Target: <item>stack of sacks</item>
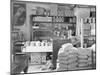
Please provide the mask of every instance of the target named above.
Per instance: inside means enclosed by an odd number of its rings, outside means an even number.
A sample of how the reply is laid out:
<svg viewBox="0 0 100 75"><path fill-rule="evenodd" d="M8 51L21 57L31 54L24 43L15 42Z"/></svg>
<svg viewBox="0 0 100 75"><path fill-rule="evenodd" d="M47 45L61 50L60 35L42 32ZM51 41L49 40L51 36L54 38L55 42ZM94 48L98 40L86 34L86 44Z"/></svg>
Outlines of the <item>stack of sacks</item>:
<svg viewBox="0 0 100 75"><path fill-rule="evenodd" d="M94 60L93 58L94 64L96 64L96 48L95 50L96 47L94 43L91 47L91 48L93 51L93 56Z"/></svg>
<svg viewBox="0 0 100 75"><path fill-rule="evenodd" d="M80 69L78 70L83 69L91 69L92 67L92 50L84 48L78 48L78 65L77 69Z"/></svg>
<svg viewBox="0 0 100 75"><path fill-rule="evenodd" d="M64 44L60 50L59 51L58 56L57 71L68 70L66 71L71 70L80 70L91 69L95 68L95 63L96 65L95 61L96 63L95 59L95 55L94 51L90 48L76 48L74 47L70 44Z"/></svg>
<svg viewBox="0 0 100 75"><path fill-rule="evenodd" d="M64 44L60 50L58 54L58 60L57 71L68 70L66 71L71 70L75 70L75 69L77 66L78 65L77 60L78 60L77 57L77 48L74 48L72 44L68 43L69 44Z"/></svg>
<svg viewBox="0 0 100 75"><path fill-rule="evenodd" d="M89 49L93 50L92 51L92 55L94 55L92 57L93 61L92 59L93 63L93 68L97 67L96 66L96 51L95 47L96 49L95 44L93 44Z"/></svg>
<svg viewBox="0 0 100 75"><path fill-rule="evenodd" d="M93 67L96 68L96 52L93 52Z"/></svg>

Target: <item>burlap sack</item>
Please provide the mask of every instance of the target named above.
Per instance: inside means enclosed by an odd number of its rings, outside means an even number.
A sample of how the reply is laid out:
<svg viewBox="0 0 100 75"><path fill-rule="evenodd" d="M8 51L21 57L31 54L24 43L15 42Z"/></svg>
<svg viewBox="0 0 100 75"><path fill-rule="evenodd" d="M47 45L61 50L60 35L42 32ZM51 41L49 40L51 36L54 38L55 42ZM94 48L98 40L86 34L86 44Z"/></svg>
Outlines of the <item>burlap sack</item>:
<svg viewBox="0 0 100 75"><path fill-rule="evenodd" d="M58 68L57 71L67 71L67 68Z"/></svg>
<svg viewBox="0 0 100 75"><path fill-rule="evenodd" d="M69 54L65 52L61 52L63 53L59 53L58 56L59 57L65 57Z"/></svg>
<svg viewBox="0 0 100 75"><path fill-rule="evenodd" d="M93 60L92 57L88 57L88 61L92 61Z"/></svg>
<svg viewBox="0 0 100 75"><path fill-rule="evenodd" d="M89 65L86 63L78 63L78 67L87 67Z"/></svg>
<svg viewBox="0 0 100 75"><path fill-rule="evenodd" d="M85 48L78 48L78 54L81 55L86 55L91 56L92 52L91 54L92 51Z"/></svg>
<svg viewBox="0 0 100 75"><path fill-rule="evenodd" d="M78 63L76 63L78 62L67 65L62 64L58 65L60 66L57 70L57 71L68 70L66 71L71 70L75 70L77 66Z"/></svg>
<svg viewBox="0 0 100 75"><path fill-rule="evenodd" d="M76 62L77 62L77 58L74 57L74 58L63 60L59 60L58 63L67 64L65 65L70 64Z"/></svg>
<svg viewBox="0 0 100 75"><path fill-rule="evenodd" d="M72 68L68 68L68 72L69 71L77 70L77 67L70 67Z"/></svg>
<svg viewBox="0 0 100 75"><path fill-rule="evenodd" d="M58 63L60 61L67 61L69 59L66 57L59 57L58 59Z"/></svg>
<svg viewBox="0 0 100 75"><path fill-rule="evenodd" d="M80 63L88 63L88 60L85 60L81 59L77 61Z"/></svg>
<svg viewBox="0 0 100 75"><path fill-rule="evenodd" d="M58 58L63 57L67 57L70 58L68 57L78 56L76 53L72 52L62 52L64 53L60 53L58 56Z"/></svg>
<svg viewBox="0 0 100 75"><path fill-rule="evenodd" d="M62 47L64 50L65 51L69 50L74 47L73 46L71 43L65 43L67 44L63 44Z"/></svg>
<svg viewBox="0 0 100 75"><path fill-rule="evenodd" d="M78 63L76 62L72 62L74 63L68 64L67 68L68 66L68 70L70 68L74 68L78 66Z"/></svg>
<svg viewBox="0 0 100 75"><path fill-rule="evenodd" d="M67 60L68 65L69 64L73 64L71 63L77 62L77 58L73 57L75 58L71 58Z"/></svg>
<svg viewBox="0 0 100 75"><path fill-rule="evenodd" d="M68 49L70 50L66 50L63 52L72 53L77 53L78 54L77 50L78 51L77 49L73 47L74 48Z"/></svg>
<svg viewBox="0 0 100 75"><path fill-rule="evenodd" d="M59 68L66 68L67 70L67 65L60 63L59 66Z"/></svg>
<svg viewBox="0 0 100 75"><path fill-rule="evenodd" d="M86 55L78 55L78 58L81 59L88 59L88 56Z"/></svg>
<svg viewBox="0 0 100 75"><path fill-rule="evenodd" d="M77 67L76 70L85 70L92 69L92 67Z"/></svg>

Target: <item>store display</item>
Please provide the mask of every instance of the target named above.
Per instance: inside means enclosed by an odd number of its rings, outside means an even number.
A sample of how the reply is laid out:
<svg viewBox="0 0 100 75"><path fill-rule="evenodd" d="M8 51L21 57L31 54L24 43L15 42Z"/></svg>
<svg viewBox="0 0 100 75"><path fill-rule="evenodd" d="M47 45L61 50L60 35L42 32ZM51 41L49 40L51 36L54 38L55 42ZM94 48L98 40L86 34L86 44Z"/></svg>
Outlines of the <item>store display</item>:
<svg viewBox="0 0 100 75"><path fill-rule="evenodd" d="M52 42L46 42L34 41L30 41L32 42L27 41L25 45L25 52L52 52L53 48L52 50L53 46L52 48ZM24 52L23 49L22 51Z"/></svg>
<svg viewBox="0 0 100 75"><path fill-rule="evenodd" d="M64 22L64 17L60 16L54 16L53 18L53 22Z"/></svg>
<svg viewBox="0 0 100 75"><path fill-rule="evenodd" d="M96 23L96 20L93 16L92 18L88 18L84 19L84 23L89 23L87 24Z"/></svg>
<svg viewBox="0 0 100 75"><path fill-rule="evenodd" d="M42 52L44 53L41 53L41 61L42 63L46 63L46 53Z"/></svg>
<svg viewBox="0 0 100 75"><path fill-rule="evenodd" d="M70 9L66 9L65 12L65 16L74 16L74 11Z"/></svg>
<svg viewBox="0 0 100 75"><path fill-rule="evenodd" d="M83 27L83 29L87 29L90 30L91 26L90 24L84 24Z"/></svg>
<svg viewBox="0 0 100 75"><path fill-rule="evenodd" d="M49 16L50 14L50 9L48 9L41 7L36 7L37 11L36 9L36 14L38 15L42 15Z"/></svg>
<svg viewBox="0 0 100 75"><path fill-rule="evenodd" d="M44 15L45 9L46 8L40 7L35 7L37 8L36 13L38 15Z"/></svg>
<svg viewBox="0 0 100 75"><path fill-rule="evenodd" d="M58 6L57 13L58 16L64 16L65 12L63 11L65 11L65 7L63 6Z"/></svg>
<svg viewBox="0 0 100 75"><path fill-rule="evenodd" d="M86 43L87 44L87 47L90 47L96 41L94 39L91 39L92 37L95 36L95 23L96 23L96 18L95 17L90 17L83 19L83 25L82 26L83 26L83 36L84 36L84 43ZM91 14L91 13L90 13ZM91 40L90 39L91 39ZM86 41L87 40L87 41Z"/></svg>
<svg viewBox="0 0 100 75"><path fill-rule="evenodd" d="M52 30L52 23L36 23L39 25L39 29L51 30Z"/></svg>
<svg viewBox="0 0 100 75"><path fill-rule="evenodd" d="M28 59L27 64L29 64L28 69L28 73L39 72L43 72L62 71L69 71L78 70L95 69L96 67L96 49L95 51L96 35L95 31L96 23L96 13L95 6L86 5L68 4L51 3L33 2L29 2L17 1L11 1L11 17L12 21L13 30L11 30L11 55L13 57L12 60L14 60L10 63L14 63L15 64L20 62L21 61L23 60L17 61L16 58L21 59L19 58L23 59L18 55L27 55ZM21 41L21 44L14 47L16 41ZM19 73L19 74L24 71L22 69ZM19 57L14 58L17 54ZM14 62L15 59L16 63Z"/></svg>
<svg viewBox="0 0 100 75"><path fill-rule="evenodd" d="M36 17L35 18L34 16L33 21L40 22L52 22L52 18L50 17L46 17L38 16Z"/></svg>
<svg viewBox="0 0 100 75"><path fill-rule="evenodd" d="M40 53L42 52L34 52L36 53L32 53L31 56L31 62L30 63L35 65L36 64L41 64L46 63L46 53L44 52Z"/></svg>
<svg viewBox="0 0 100 75"><path fill-rule="evenodd" d="M32 53L31 56L31 64L41 64L41 53Z"/></svg>

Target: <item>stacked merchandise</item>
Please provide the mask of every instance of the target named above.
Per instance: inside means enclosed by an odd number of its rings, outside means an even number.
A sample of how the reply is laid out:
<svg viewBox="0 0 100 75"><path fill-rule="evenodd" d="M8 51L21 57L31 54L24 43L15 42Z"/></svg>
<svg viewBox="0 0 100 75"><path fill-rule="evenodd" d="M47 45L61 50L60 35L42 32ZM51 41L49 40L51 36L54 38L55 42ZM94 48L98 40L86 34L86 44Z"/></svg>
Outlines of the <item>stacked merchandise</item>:
<svg viewBox="0 0 100 75"><path fill-rule="evenodd" d="M40 30L41 29L48 29L48 30L52 29L52 24L50 23L39 23Z"/></svg>
<svg viewBox="0 0 100 75"><path fill-rule="evenodd" d="M53 17L53 22L64 22L64 17L60 16L57 16Z"/></svg>
<svg viewBox="0 0 100 75"><path fill-rule="evenodd" d="M57 67L57 71L68 70L66 71L71 70L75 70L75 68L76 68L78 64L77 59L78 61L77 56L77 49L72 46L72 44L64 44L66 45L65 49L64 47L62 47L62 51L61 49L58 55L58 61L59 65L58 66L60 67Z"/></svg>
<svg viewBox="0 0 100 75"><path fill-rule="evenodd" d="M91 27L90 24L84 24L83 27L84 29L88 29L88 31Z"/></svg>
<svg viewBox="0 0 100 75"><path fill-rule="evenodd" d="M43 7L35 7L37 8L36 13L38 15L44 15L49 16L50 14L50 8L47 8L47 9Z"/></svg>
<svg viewBox="0 0 100 75"><path fill-rule="evenodd" d="M62 47L59 51L58 56L57 71L61 71L64 70L62 71L67 70L65 71L74 70L82 70L91 69L95 68L95 52L93 52L91 48L76 48L74 47L70 44L65 44L67 45L63 45L66 47Z"/></svg>
<svg viewBox="0 0 100 75"><path fill-rule="evenodd" d="M82 48L78 48L78 69L77 67L78 70L85 69L92 69L92 63L93 65L92 58L92 50L90 49Z"/></svg>
<svg viewBox="0 0 100 75"><path fill-rule="evenodd" d="M93 67L95 70L96 66L96 52L93 52Z"/></svg>
<svg viewBox="0 0 100 75"><path fill-rule="evenodd" d="M35 7L37 8L36 13L38 15L44 15L45 9L46 8L40 7Z"/></svg>
<svg viewBox="0 0 100 75"><path fill-rule="evenodd" d="M33 65L38 64L42 64L46 63L46 53L44 52L40 53L39 51L38 53L34 52L36 53L31 53L31 64L35 64Z"/></svg>
<svg viewBox="0 0 100 75"><path fill-rule="evenodd" d="M50 5L51 11L50 12L50 16L57 16L57 5L56 4L52 4Z"/></svg>
<svg viewBox="0 0 100 75"><path fill-rule="evenodd" d="M64 16L65 12L65 7L63 6L58 6L57 13L58 16Z"/></svg>
<svg viewBox="0 0 100 75"><path fill-rule="evenodd" d="M41 64L41 58L42 60L41 56L41 53L31 53L31 64Z"/></svg>
<svg viewBox="0 0 100 75"><path fill-rule="evenodd" d="M84 32L83 33L84 36L90 36L91 34L90 35L91 31L90 28L91 28L90 24L84 24L83 27Z"/></svg>
<svg viewBox="0 0 100 75"><path fill-rule="evenodd" d="M65 16L74 16L74 11L70 9L66 9L65 12Z"/></svg>
<svg viewBox="0 0 100 75"><path fill-rule="evenodd" d="M92 53L93 57L92 55L93 61L92 59L93 63L93 67L95 70L96 66L96 51L95 47L96 49L95 44L94 44L89 48L93 50Z"/></svg>
<svg viewBox="0 0 100 75"><path fill-rule="evenodd" d="M52 17L46 17L36 16L38 17L34 17L33 20L33 21L42 22L52 22Z"/></svg>
<svg viewBox="0 0 100 75"><path fill-rule="evenodd" d="M69 9L71 8L67 6L58 6L58 11L57 9L58 14L57 12L58 16L74 16L74 10L73 9Z"/></svg>
<svg viewBox="0 0 100 75"><path fill-rule="evenodd" d="M46 54L47 53L43 52L41 54L41 63L46 63Z"/></svg>
<svg viewBox="0 0 100 75"><path fill-rule="evenodd" d="M83 21L86 23L90 23L88 24L95 23L96 19L94 18L87 18Z"/></svg>

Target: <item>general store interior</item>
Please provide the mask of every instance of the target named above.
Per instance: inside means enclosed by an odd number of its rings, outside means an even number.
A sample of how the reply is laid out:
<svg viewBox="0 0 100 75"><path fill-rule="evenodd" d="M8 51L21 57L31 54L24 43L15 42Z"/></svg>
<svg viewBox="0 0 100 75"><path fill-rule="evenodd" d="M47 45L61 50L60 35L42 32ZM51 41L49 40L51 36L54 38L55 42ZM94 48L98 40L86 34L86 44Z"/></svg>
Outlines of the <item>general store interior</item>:
<svg viewBox="0 0 100 75"><path fill-rule="evenodd" d="M96 6L90 5L67 4L50 3L32 2L20 2L13 1L15 2L11 2L11 68L12 74L15 73L28 73L43 72L62 71L82 70L87 69L95 69L96 67L96 52L95 48L96 40L96 30L95 32L96 26ZM57 54L57 58L54 58L56 54L54 56L54 48L55 50L59 49ZM55 62L52 62L56 59L57 60L56 62L55 69L51 68ZM60 62L61 60L69 58L67 59L70 59L63 62ZM72 60L70 62L71 56L72 55L72 56ZM80 60L81 62L83 64L80 64ZM71 63L71 67L69 66ZM73 57L77 57L75 58L73 58ZM65 53L67 54L62 54ZM70 55L70 58L67 57L69 57Z"/></svg>

